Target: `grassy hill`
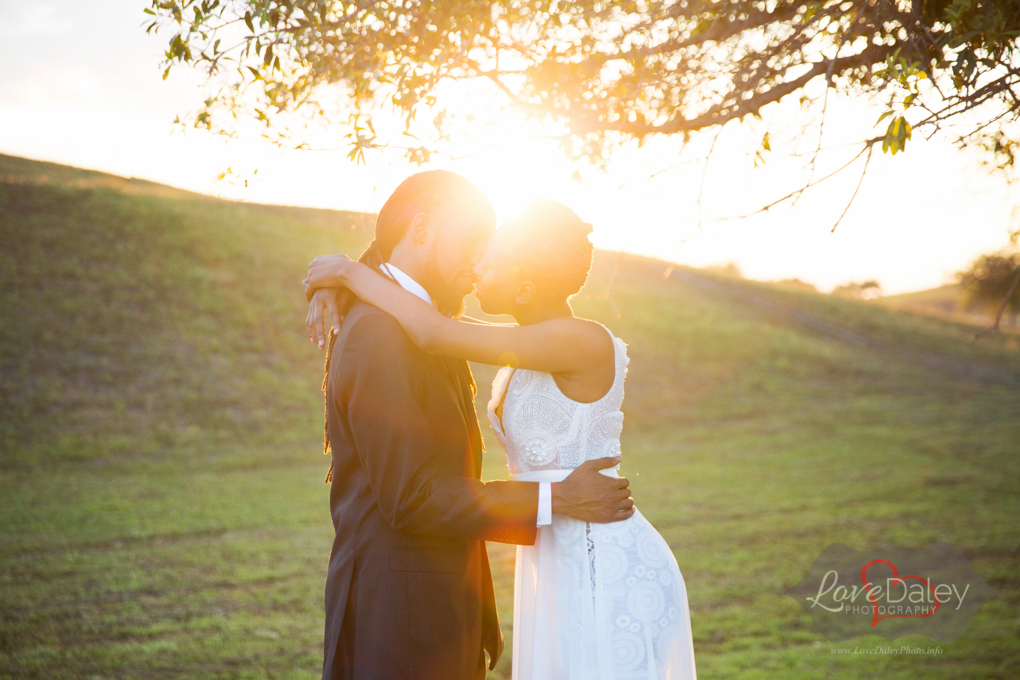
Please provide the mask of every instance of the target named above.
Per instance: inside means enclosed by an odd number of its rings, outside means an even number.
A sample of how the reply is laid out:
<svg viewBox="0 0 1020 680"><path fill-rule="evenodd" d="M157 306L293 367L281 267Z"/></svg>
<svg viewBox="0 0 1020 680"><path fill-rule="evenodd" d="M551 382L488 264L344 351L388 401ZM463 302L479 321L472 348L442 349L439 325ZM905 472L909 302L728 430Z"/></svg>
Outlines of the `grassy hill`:
<svg viewBox="0 0 1020 680"><path fill-rule="evenodd" d="M946 312L956 311L961 305L962 290L959 284L948 284L935 288L884 297L883 300L894 303L913 304L920 306L926 306Z"/></svg>
<svg viewBox="0 0 1020 680"><path fill-rule="evenodd" d="M337 249L356 256L370 237L371 219L359 214L226 202L134 180L0 156L0 677L33 678L313 678L321 665L322 589L331 536L321 443L321 354L304 339L301 279L310 256ZM972 327L864 303L714 275L643 258L599 251L590 283L574 303L578 313L604 322L630 345L623 472L632 478L637 504L671 544L688 583L699 673L704 678L1016 678L1020 672L1020 397L1020 354L1014 337L997 335L970 346ZM833 649L888 647L879 637L862 637L837 646L822 639L798 604L781 593L799 580L824 546L838 541L863 550L891 543L919 549L941 541L956 543L998 596L984 606L956 642L937 646L926 638L902 638L898 645L941 647L940 655L834 654ZM505 634L510 635L513 552L507 546L491 545ZM485 426L487 478L506 476L505 460ZM482 414L494 369L475 365ZM509 651L492 677L509 678Z"/></svg>
<svg viewBox="0 0 1020 680"><path fill-rule="evenodd" d="M874 303L911 313L940 318L973 326L977 329L986 328L993 324L998 304L993 307L979 308L966 304L964 293L959 284L948 284L936 288L914 292L878 298ZM1004 335L1020 335L1020 316L1006 313L1001 320L1000 329ZM1009 344L1013 346L1020 338L1014 338Z"/></svg>

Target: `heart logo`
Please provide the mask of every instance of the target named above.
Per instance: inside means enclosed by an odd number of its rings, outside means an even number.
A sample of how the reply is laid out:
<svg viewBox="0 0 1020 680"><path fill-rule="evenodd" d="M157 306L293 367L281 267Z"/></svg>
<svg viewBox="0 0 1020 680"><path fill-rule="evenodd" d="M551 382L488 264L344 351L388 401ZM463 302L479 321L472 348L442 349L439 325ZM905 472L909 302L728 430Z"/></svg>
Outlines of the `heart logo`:
<svg viewBox="0 0 1020 680"><path fill-rule="evenodd" d="M940 602L930 582L918 576L911 575L900 577L897 568L892 562L881 559L876 559L864 565L861 571L862 582L868 593L868 598L873 604L873 614L871 627L875 628L880 620L897 617L906 618L923 618L933 615L939 608ZM878 563L887 565L891 570L894 577L902 582L908 579L914 579L924 583L934 596L935 606L929 613L913 615L901 614L890 614L883 616L878 616L878 608L877 599L872 592L872 587L867 578L867 570Z"/></svg>

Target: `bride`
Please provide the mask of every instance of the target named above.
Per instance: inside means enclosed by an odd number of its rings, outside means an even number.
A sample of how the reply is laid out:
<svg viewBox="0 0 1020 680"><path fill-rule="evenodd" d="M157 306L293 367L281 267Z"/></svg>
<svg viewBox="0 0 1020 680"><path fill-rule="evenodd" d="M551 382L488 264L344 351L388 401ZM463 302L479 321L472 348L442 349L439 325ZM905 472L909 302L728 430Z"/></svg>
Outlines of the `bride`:
<svg viewBox="0 0 1020 680"><path fill-rule="evenodd" d="M487 416L504 451L514 481L560 482L582 462L619 454L625 377L629 360L626 344L600 323L575 317L568 300L585 284L592 261L591 228L564 204L541 200L521 216L496 230L477 269L476 295L485 313L513 315L518 324L489 324L472 319L453 320L367 266L337 254L314 259L309 269L308 288L344 288L396 318L413 342L427 352L501 366L493 385ZM637 510L629 519L611 524L590 524L555 514L551 525L541 527L534 546L517 546L513 636L513 679L518 680L687 680L696 678L687 594L675 557L660 535ZM616 469L602 471L615 476Z"/></svg>

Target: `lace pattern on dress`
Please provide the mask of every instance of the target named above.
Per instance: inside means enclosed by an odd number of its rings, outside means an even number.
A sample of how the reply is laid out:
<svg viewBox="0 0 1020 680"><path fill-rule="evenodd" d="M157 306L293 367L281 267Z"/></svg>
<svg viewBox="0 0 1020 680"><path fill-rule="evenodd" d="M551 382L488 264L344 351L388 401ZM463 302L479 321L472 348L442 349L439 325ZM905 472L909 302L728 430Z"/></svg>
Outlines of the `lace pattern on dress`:
<svg viewBox="0 0 1020 680"><path fill-rule="evenodd" d="M591 535L591 524L586 522L586 537L588 557L589 567L589 575L591 580L593 604L595 600L596 586L595 545Z"/></svg>
<svg viewBox="0 0 1020 680"><path fill-rule="evenodd" d="M588 403L577 402L566 397L560 390L551 374L518 368L504 367L496 375L488 408L490 423L498 441L507 454L507 462L510 472L514 474L535 470L572 469L586 461L620 454L620 439L624 418L621 408L624 396L624 383L629 361L626 344L606 329L614 344L615 376L609 391L598 400ZM502 399L501 419L495 415L495 409Z"/></svg>

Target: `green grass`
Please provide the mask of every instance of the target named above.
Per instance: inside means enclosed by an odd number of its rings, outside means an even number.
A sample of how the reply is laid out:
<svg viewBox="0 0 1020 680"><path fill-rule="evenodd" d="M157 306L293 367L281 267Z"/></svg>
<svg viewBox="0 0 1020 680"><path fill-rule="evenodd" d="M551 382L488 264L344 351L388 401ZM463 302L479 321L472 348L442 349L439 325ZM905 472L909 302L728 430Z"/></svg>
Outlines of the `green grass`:
<svg viewBox="0 0 1020 680"><path fill-rule="evenodd" d="M304 339L301 279L311 255L339 250L356 255L371 236L365 215L223 202L144 183L0 156L0 342L0 677L37 678L312 678L321 666L322 587L331 539L321 442L321 355ZM638 505L671 544L688 584L699 674L704 678L1013 678L1020 676L1020 356L1008 337L990 336L971 347L972 327L868 304L678 269L665 279L663 262L599 252L590 283L574 303L578 313L604 322L630 345L623 452ZM998 591L955 642L940 645L918 636L896 644L943 648L939 656L835 655L834 648L889 646L879 637L861 637L836 646L822 639L798 604L784 595L829 542L873 549L891 541L914 549L949 540L961 548L983 580ZM508 678L513 552L508 546L490 545L508 652L493 677ZM474 366L487 445L485 477L506 477L505 460L483 419L493 368ZM620 262L612 295L619 319L602 293Z"/></svg>

